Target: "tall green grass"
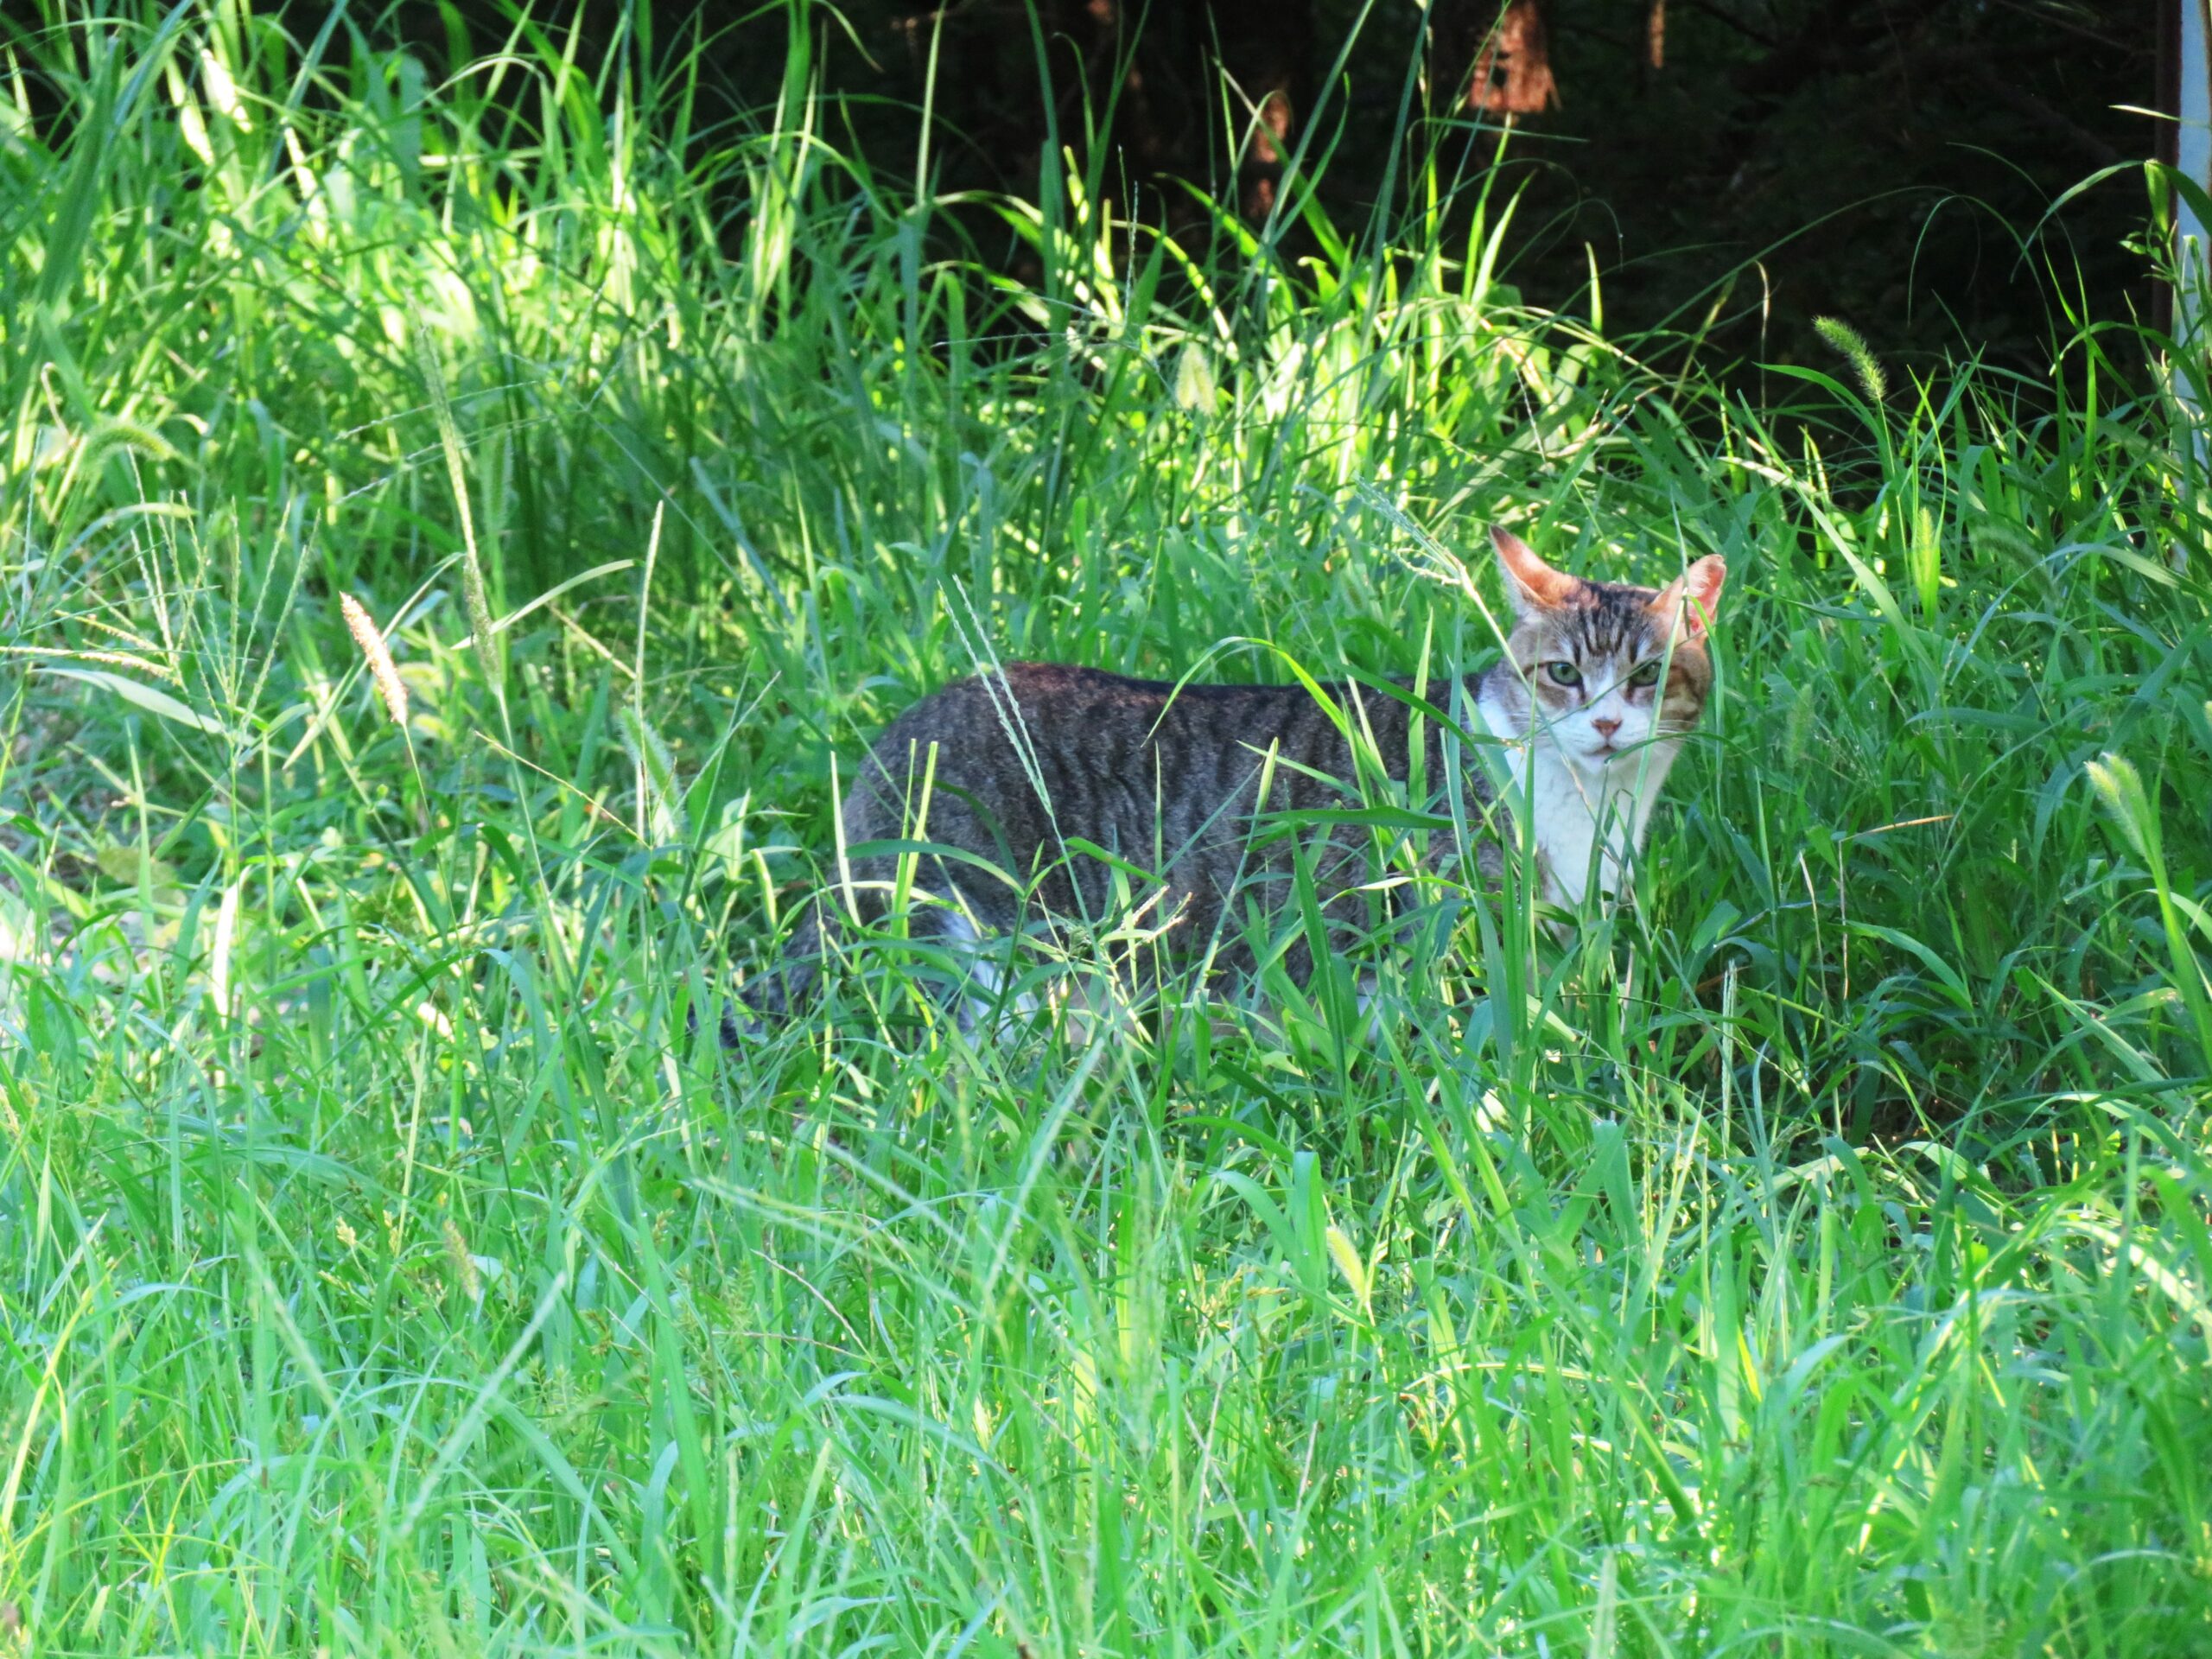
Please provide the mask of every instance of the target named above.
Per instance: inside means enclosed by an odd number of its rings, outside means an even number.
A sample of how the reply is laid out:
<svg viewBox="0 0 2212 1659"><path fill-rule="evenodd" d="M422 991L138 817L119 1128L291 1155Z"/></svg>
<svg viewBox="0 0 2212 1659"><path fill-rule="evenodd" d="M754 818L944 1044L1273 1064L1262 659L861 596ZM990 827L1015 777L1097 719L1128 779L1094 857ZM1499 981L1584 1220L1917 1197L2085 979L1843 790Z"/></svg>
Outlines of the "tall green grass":
<svg viewBox="0 0 2212 1659"><path fill-rule="evenodd" d="M1310 257L1224 220L1218 254L1195 260L1129 226L1071 162L1036 207L996 205L1040 254L1032 286L957 256L975 211L840 151L816 12L749 24L785 63L780 99L739 125L697 128L688 62L628 37L594 59L539 22L482 61L431 65L376 44L342 12L309 39L232 0L115 11L48 0L0 60L0 543L8 668L0 812L0 1645L10 1653L2180 1654L2212 1642L2212 1154L2207 1152L2212 688L2200 421L2136 365L2143 335L2081 331L2036 398L1970 365L1880 386L1850 360L1783 371L1789 406L1757 409L1716 391L1676 342L1621 343L1510 288L1510 202L1451 197L1408 128L1402 203L1356 232L1286 193ZM1284 983L1261 1013L1168 1000L1110 1038L1052 1016L969 1037L943 1015L938 963L896 937L859 942L807 1019L726 1055L714 1015L835 867L831 773L896 709L991 652L1166 675L1443 674L1483 662L1492 636L1470 597L1423 571L1500 520L1584 572L1653 579L1707 551L1730 561L1715 706L1670 788L1632 907L1559 946L1527 905L1430 878L1420 938L1376 950L1383 1018ZM394 723L340 613L350 594L378 620L409 697Z"/></svg>

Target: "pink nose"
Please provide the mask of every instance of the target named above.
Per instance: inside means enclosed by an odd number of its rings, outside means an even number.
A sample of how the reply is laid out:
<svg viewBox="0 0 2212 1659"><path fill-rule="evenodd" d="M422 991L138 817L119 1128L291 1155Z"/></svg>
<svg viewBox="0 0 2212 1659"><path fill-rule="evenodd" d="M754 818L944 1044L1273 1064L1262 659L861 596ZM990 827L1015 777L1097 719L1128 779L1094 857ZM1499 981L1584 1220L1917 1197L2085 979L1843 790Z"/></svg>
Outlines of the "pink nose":
<svg viewBox="0 0 2212 1659"><path fill-rule="evenodd" d="M1610 741L1619 728L1621 722L1618 718L1593 719L1591 723L1593 728L1602 738Z"/></svg>

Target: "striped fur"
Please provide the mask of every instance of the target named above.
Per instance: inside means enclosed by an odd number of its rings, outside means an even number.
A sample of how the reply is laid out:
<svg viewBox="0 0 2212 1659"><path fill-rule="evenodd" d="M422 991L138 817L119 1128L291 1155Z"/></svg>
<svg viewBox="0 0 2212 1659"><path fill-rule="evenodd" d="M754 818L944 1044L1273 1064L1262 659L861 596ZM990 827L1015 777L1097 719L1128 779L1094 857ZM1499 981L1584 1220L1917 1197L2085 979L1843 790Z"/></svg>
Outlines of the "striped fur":
<svg viewBox="0 0 2212 1659"><path fill-rule="evenodd" d="M1331 926L1364 926L1369 831L1360 827L1311 823L1290 834L1263 832L1274 817L1360 805L1352 744L1325 708L1301 686L1169 684L1056 664L1016 663L945 686L900 715L880 737L841 807L845 844L924 841L968 857L921 856L914 885L933 899L909 912L914 931L953 938L1113 920L1116 866L1076 845L1087 842L1119 860L1123 896L1145 900L1192 957L1213 949L1215 963L1233 971L1251 966L1243 917L1280 912L1290 895L1294 842L1306 855ZM1496 875L1516 811L1532 810L1547 895L1575 905L1601 868L1612 886L1635 849L1675 749L1701 714L1713 674L1703 637L1725 575L1717 558L1700 561L1666 590L1582 581L1549 569L1515 537L1493 537L1516 616L1503 662L1464 681L1459 703L1499 740L1489 760L1457 744L1481 873ZM779 1014L810 989L823 944L823 918L846 910L878 918L894 887L897 854L862 851L850 859L848 890L830 894L796 932L782 966L747 990L757 1013ZM1348 683L1324 688L1396 784L1408 778L1415 710L1376 688ZM1439 797L1453 745L1433 717L1421 739L1429 794ZM1429 688L1431 703L1452 712L1449 685Z"/></svg>

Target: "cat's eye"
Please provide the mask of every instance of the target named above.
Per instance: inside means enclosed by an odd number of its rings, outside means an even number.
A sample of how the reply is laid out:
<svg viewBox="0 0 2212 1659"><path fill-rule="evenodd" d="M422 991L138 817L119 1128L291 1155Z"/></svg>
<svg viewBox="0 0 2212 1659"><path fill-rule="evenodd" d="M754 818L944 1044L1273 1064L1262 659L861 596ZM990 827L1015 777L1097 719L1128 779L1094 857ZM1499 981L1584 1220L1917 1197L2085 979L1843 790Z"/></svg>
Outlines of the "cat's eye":
<svg viewBox="0 0 2212 1659"><path fill-rule="evenodd" d="M1627 685L1636 688L1647 688L1655 684L1658 679L1662 664L1656 659L1641 664L1628 677Z"/></svg>
<svg viewBox="0 0 2212 1659"><path fill-rule="evenodd" d="M1571 663L1564 661L1554 661L1545 664L1545 669L1553 683L1562 687L1573 687L1580 684L1583 677L1580 670Z"/></svg>

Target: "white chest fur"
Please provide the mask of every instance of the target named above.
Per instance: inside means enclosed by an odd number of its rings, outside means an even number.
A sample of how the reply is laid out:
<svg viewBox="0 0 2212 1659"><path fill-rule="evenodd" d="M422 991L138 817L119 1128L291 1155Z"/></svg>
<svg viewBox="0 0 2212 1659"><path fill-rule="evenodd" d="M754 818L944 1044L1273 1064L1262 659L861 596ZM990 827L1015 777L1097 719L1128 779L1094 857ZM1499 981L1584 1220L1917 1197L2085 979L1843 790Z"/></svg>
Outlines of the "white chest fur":
<svg viewBox="0 0 2212 1659"><path fill-rule="evenodd" d="M1650 813L1680 744L1662 739L1597 769L1574 766L1541 734L1516 731L1519 722L1487 691L1477 704L1490 733L1506 741L1503 751L1509 781L1508 804L1517 824L1532 824L1546 898L1567 908L1579 908L1592 887L1617 897L1626 891L1629 868L1643 845Z"/></svg>

